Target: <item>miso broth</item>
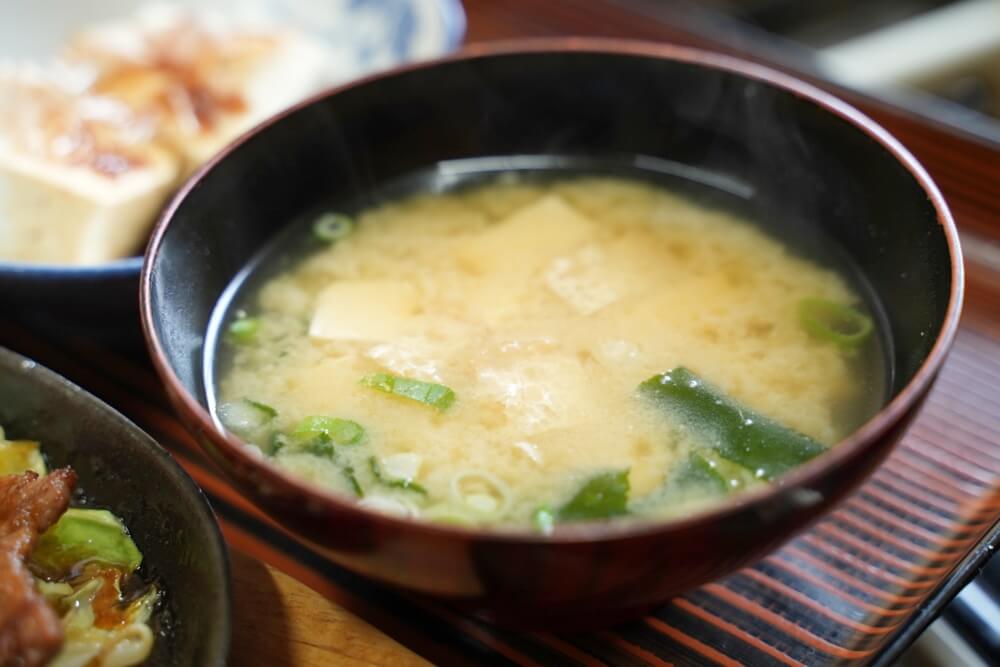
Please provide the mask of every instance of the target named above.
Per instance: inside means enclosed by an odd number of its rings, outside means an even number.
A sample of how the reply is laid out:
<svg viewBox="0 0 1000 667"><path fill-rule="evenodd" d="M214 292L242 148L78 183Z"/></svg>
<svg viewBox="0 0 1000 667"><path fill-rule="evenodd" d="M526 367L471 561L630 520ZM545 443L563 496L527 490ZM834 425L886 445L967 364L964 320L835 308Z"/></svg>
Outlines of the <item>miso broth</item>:
<svg viewBox="0 0 1000 667"><path fill-rule="evenodd" d="M329 211L298 233L312 236L292 262L276 250L265 256L258 273L268 278L241 285L217 314L214 404L219 421L281 469L384 512L454 523L529 526L546 533L561 522L624 516L665 517L689 514L744 488L766 484L845 437L881 407L886 375L875 317L846 270L800 255L747 220L644 181L595 176L545 181L508 178L449 192L406 196L348 217Z"/></svg>

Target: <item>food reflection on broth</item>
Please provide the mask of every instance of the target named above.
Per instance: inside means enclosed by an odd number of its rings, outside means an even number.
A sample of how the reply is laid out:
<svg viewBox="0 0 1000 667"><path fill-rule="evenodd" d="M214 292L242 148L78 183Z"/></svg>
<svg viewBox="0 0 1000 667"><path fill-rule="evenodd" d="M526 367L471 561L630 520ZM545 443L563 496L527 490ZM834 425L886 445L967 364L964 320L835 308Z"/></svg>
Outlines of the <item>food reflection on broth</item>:
<svg viewBox="0 0 1000 667"><path fill-rule="evenodd" d="M385 512L455 523L521 525L547 532L562 522L623 516L667 517L688 514L741 489L768 483L841 439L872 414L882 399L883 366L871 319L843 274L800 257L747 221L641 181L580 176L553 182L505 179L450 193L412 196L365 211L356 220L331 212L315 220L312 251L238 296L236 306L224 303L216 412L221 422L284 470Z"/></svg>

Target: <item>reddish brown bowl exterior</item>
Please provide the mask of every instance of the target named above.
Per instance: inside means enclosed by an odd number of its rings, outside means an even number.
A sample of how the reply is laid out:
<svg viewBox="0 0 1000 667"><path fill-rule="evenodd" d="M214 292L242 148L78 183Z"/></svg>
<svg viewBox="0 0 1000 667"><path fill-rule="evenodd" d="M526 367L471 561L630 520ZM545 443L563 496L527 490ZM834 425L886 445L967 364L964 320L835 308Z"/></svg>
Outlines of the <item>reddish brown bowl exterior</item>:
<svg viewBox="0 0 1000 667"><path fill-rule="evenodd" d="M725 57L668 46L594 40L532 42L471 50L455 57L367 79L302 105L246 136L199 172L168 206L153 235L141 280L141 312L150 352L177 411L213 459L246 494L281 523L353 571L408 590L441 598L509 624L545 626L598 625L636 615L682 591L726 574L761 557L823 513L866 478L886 456L916 412L939 369L955 334L961 308L963 275L956 230L939 192L913 157L875 123L852 108L803 83L767 69ZM870 239L840 239L873 276L892 321L901 378L889 403L872 420L825 455L793 471L773 487L734 498L709 513L670 523L585 523L562 526L550 538L508 530L473 530L394 518L364 510L348 500L312 487L248 454L240 441L217 431L204 404L197 368L207 314L228 278L295 212L297 188L308 188L309 171L262 182L260 164L294 143L297 135L315 133L331 115L345 154L370 160L367 175L376 182L388 177L376 159L356 148L354 137L369 131L365 123L388 122L386 112L400 90L417 97L432 86L462 85L472 71L477 82L488 81L484 97L503 95L491 132L504 134L503 118L528 114L502 105L520 92L519 76L535 102L547 95L543 87L530 88L548 68L571 76L599 71L607 61L610 79L623 94L650 88L649 82L621 76L635 69L637 79L662 66L666 86L674 70L686 93L702 79L767 92L782 124L806 115L801 127L832 128L859 144L840 159L849 162L844 173L862 172L875 193L859 190L874 219L881 210L913 210L902 222L883 214ZM455 139L455 157L469 157L477 148L466 124L428 112L417 100L410 123ZM566 141L571 151L596 141L623 151L635 150L634 127L651 122L632 107L622 107L619 114L638 118L596 138L592 130ZM417 133L395 142L397 151L433 162L444 158ZM503 153L502 146L532 132L527 128L482 146L482 156ZM901 281L883 271L880 263L904 262ZM867 258L872 243L882 243L883 260ZM324 158L306 155L313 140L301 139L302 161ZM894 254L893 248L916 239L913 252ZM578 113L546 108L543 99L536 114ZM269 188L284 189L280 202L265 195ZM722 122L716 130L724 141L732 129ZM816 180L822 185L836 182L832 172ZM229 227L213 232L210 220ZM523 143L509 152L530 152ZM240 209L240 191L249 203Z"/></svg>

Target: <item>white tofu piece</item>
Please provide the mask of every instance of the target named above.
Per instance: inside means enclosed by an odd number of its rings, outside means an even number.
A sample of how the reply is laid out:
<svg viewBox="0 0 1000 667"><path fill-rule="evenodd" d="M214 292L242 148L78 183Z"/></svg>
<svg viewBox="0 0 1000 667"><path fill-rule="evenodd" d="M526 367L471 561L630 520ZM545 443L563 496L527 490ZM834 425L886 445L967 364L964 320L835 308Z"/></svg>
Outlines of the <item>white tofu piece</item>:
<svg viewBox="0 0 1000 667"><path fill-rule="evenodd" d="M187 173L194 170L237 137L260 122L332 84L337 74L335 53L328 45L306 33L265 24L241 22L221 14L178 7L160 6L144 9L129 18L99 23L75 36L66 49L66 60L94 70L94 89L127 102L138 112L155 116L162 134L183 157Z"/></svg>
<svg viewBox="0 0 1000 667"><path fill-rule="evenodd" d="M63 88L57 81L20 70L0 70L0 258L18 261L66 264L98 264L140 251L156 214L179 181L179 161L145 135L143 125L123 107L97 97Z"/></svg>
<svg viewBox="0 0 1000 667"><path fill-rule="evenodd" d="M587 316L596 313L619 299L618 291L614 287L615 277L606 264L603 252L596 246L587 246L569 257L559 257L552 261L546 270L544 276L547 287L579 314Z"/></svg>
<svg viewBox="0 0 1000 667"><path fill-rule="evenodd" d="M538 290L537 286L533 285L530 276L512 270L502 273L476 277L466 281L465 286L468 292L467 300L464 305L467 316L475 325L496 326L518 316L523 307L526 297L533 289Z"/></svg>
<svg viewBox="0 0 1000 667"><path fill-rule="evenodd" d="M98 264L140 252L156 215L176 185L178 173L176 161L161 155L150 164L113 177L102 175L82 166L65 165L28 156L0 148L0 258L20 261L65 264Z"/></svg>
<svg viewBox="0 0 1000 667"><path fill-rule="evenodd" d="M462 267L475 274L484 274L500 272L516 272L523 275L533 273L557 256L567 254L594 238L596 227L594 223L576 210L557 195L547 195L536 202L511 214L508 218L461 244L457 250L458 260Z"/></svg>
<svg viewBox="0 0 1000 667"><path fill-rule="evenodd" d="M411 332L413 321L420 305L420 295L413 286L402 281L382 280L337 281L319 293L309 332L310 336L337 340L386 341L406 336Z"/></svg>

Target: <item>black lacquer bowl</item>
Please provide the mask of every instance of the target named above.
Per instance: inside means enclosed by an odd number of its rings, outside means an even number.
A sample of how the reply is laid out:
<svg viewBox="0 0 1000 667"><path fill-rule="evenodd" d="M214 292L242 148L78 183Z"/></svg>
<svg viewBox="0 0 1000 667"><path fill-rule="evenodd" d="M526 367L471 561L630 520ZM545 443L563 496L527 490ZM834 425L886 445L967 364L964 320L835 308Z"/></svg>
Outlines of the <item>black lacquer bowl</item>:
<svg viewBox="0 0 1000 667"><path fill-rule="evenodd" d="M538 625L591 625L635 616L675 594L751 563L812 522L863 481L887 455L919 407L952 344L961 308L963 277L957 233L945 203L921 166L885 131L852 107L800 81L739 60L670 46L574 39L482 47L445 60L402 69L353 84L301 105L246 137L201 171L168 207L153 236L141 281L142 318L153 360L180 415L213 458L244 492L280 521L356 572L414 591L430 594L504 621ZM277 470L215 427L207 407L202 360L210 315L224 289L270 240L323 204L350 211L376 204L406 182L420 189L448 188L476 171L576 169L597 164L654 173L662 180L728 193L754 219L768 222L771 232L808 246L811 238L833 239L860 273L880 318L891 376L884 407L855 433L768 488L736 495L708 513L665 523L585 523L560 526L550 538L521 532L434 525L377 514Z"/></svg>
<svg viewBox="0 0 1000 667"><path fill-rule="evenodd" d="M148 666L182 665L224 667L230 643L230 592L228 555L212 511L200 490L173 459L150 437L116 411L60 376L13 352L0 348L0 422L9 438L38 440L51 468L71 465L79 477L77 488L85 505L109 509L123 519L144 557L141 573L145 580L156 582L164 596L152 621L156 642Z"/></svg>

